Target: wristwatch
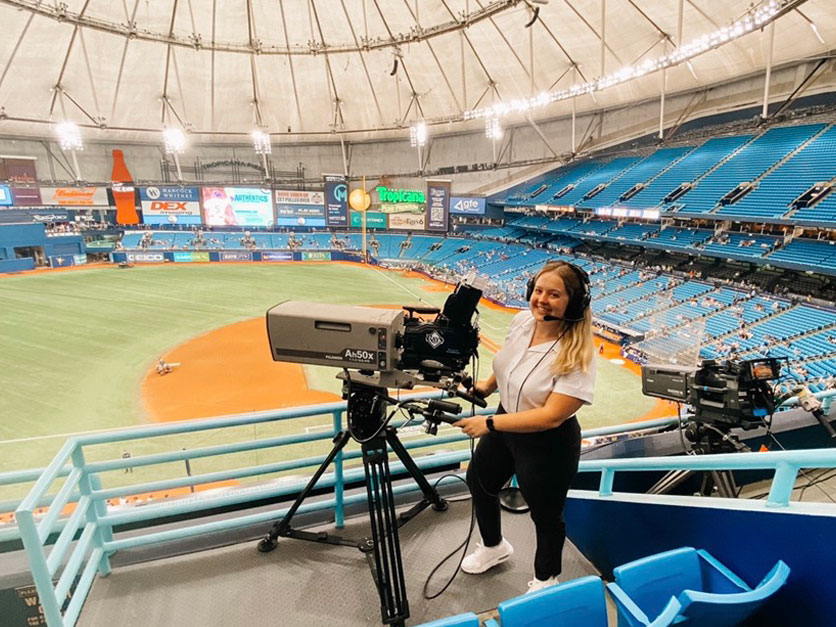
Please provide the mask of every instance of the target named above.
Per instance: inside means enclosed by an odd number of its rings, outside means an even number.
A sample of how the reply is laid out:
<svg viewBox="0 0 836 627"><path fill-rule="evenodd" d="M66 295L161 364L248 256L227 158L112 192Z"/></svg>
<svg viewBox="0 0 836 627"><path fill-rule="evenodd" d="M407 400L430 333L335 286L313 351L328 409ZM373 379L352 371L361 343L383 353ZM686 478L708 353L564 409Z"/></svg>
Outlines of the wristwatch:
<svg viewBox="0 0 836 627"><path fill-rule="evenodd" d="M490 417L486 419L486 425L490 433L491 432L495 432L496 430L494 424L494 418Z"/></svg>

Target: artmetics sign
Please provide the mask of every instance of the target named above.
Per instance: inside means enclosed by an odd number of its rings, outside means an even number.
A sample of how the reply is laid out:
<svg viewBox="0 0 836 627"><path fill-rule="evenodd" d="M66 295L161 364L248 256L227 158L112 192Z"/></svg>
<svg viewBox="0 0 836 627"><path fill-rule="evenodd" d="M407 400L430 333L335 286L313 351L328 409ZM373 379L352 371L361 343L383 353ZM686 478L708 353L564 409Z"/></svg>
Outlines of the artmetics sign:
<svg viewBox="0 0 836 627"><path fill-rule="evenodd" d="M179 224L201 224L199 189L196 187L168 186L150 186L148 187L140 187L140 200L143 213L143 223L150 224L174 223Z"/></svg>
<svg viewBox="0 0 836 627"><path fill-rule="evenodd" d="M107 189L104 187L40 187L42 202L45 205L50 205L74 207L105 207L109 206L107 195Z"/></svg>
<svg viewBox="0 0 836 627"><path fill-rule="evenodd" d="M205 225L272 226L274 218L273 213L272 191L264 189L229 187L203 187L202 192L202 200Z"/></svg>

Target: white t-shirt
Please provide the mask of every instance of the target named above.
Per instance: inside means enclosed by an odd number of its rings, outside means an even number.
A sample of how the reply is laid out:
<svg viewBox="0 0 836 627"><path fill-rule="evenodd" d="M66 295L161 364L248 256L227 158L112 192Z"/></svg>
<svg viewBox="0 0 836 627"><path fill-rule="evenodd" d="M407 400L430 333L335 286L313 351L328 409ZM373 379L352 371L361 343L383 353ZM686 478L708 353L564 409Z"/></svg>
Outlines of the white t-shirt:
<svg viewBox="0 0 836 627"><path fill-rule="evenodd" d="M521 312L512 320L504 346L494 357L493 367L503 408L509 413L543 407L550 394L557 393L575 398L588 405L593 402L596 372L596 359L594 356L586 373L578 368L564 375L553 375L552 365L561 347L561 341L551 341L528 347L534 332L536 321L530 311L526 310Z"/></svg>

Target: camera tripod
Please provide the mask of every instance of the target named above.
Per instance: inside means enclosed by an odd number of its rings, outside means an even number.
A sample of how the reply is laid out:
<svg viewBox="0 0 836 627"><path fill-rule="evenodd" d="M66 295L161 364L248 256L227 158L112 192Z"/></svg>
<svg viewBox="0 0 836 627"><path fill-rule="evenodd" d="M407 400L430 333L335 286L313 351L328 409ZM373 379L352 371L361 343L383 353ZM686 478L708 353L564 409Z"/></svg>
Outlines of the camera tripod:
<svg viewBox="0 0 836 627"><path fill-rule="evenodd" d="M670 471L648 490L647 494L667 494L698 473L702 473L702 481L699 491L700 496L711 496L716 488L719 495L724 498L738 498L738 489L732 471L725 470L698 471L683 469ZM691 422L685 430L686 437L693 443L692 450L697 455L737 452L750 452L749 447L742 443L735 435L731 434L729 428L723 428L699 422Z"/></svg>
<svg viewBox="0 0 836 627"><path fill-rule="evenodd" d="M399 439L395 428L386 424L386 413L389 400L385 389L354 383L347 387L347 429L334 437L334 446L282 519L275 522L269 534L258 543L258 551L269 552L276 548L279 536L310 541L358 548L367 558L380 598L382 620L384 624L402 627L409 611L398 529L431 504L436 511L447 510L447 503L430 484ZM308 497L327 468L352 437L361 444L371 530L371 536L358 541L322 532L314 533L291 528L292 519L304 500ZM393 450L409 475L416 481L424 497L406 512L396 516L387 446Z"/></svg>

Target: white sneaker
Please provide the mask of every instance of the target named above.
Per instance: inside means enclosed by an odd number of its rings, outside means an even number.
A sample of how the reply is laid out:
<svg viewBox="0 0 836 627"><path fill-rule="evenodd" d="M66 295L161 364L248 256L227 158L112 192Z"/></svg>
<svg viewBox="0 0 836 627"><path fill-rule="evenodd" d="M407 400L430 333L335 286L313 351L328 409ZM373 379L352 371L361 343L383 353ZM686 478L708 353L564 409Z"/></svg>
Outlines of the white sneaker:
<svg viewBox="0 0 836 627"><path fill-rule="evenodd" d="M559 580L557 576L553 576L548 579L544 581L536 578L528 582L528 589L526 594L535 592L551 586L559 584Z"/></svg>
<svg viewBox="0 0 836 627"><path fill-rule="evenodd" d="M472 574L480 574L501 563L513 555L514 550L511 544L503 538L501 542L497 545L492 547L488 547L478 544L476 550L465 558L461 564L461 568L465 573Z"/></svg>

